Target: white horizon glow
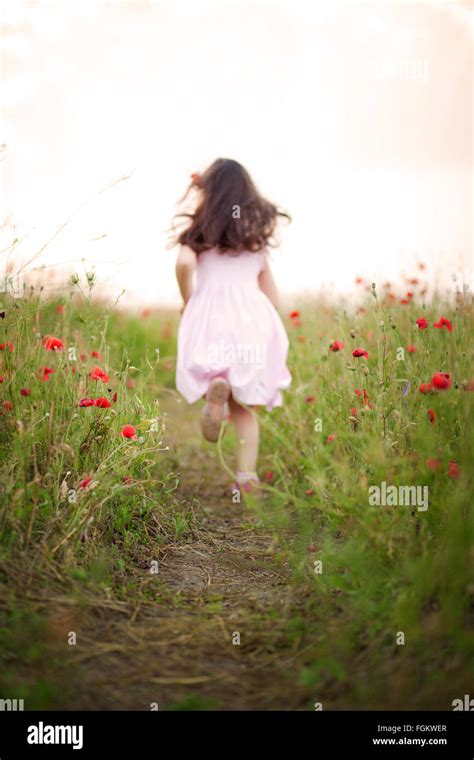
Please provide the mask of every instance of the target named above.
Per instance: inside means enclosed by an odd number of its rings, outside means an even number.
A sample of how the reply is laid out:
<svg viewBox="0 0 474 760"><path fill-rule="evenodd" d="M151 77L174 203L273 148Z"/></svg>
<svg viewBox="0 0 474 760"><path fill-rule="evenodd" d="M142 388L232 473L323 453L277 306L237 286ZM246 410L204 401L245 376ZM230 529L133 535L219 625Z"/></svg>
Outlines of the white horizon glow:
<svg viewBox="0 0 474 760"><path fill-rule="evenodd" d="M449 285L452 273L470 273L472 250L472 15L464 3L403 3L227 2L48 3L11 3L2 19L2 38L5 42L1 90L7 151L1 166L3 206L19 227L18 261L27 261L79 205L125 173L131 175L85 205L35 263L64 271L95 268L100 286L113 298L126 288L125 304L175 304L180 300L174 278L174 252L166 250L167 228L192 171L201 170L218 155L236 158L247 167L263 193L290 212L294 222L281 230L282 249L273 255L276 279L283 293L317 290L349 292L357 275L379 282L414 272L417 259L427 264L430 279Z"/></svg>

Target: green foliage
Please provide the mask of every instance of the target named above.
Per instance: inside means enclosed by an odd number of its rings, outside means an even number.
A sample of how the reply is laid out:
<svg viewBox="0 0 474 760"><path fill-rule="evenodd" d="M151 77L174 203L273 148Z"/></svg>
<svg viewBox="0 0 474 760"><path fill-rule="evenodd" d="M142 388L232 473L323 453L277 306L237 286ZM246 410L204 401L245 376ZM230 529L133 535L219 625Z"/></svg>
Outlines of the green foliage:
<svg viewBox="0 0 474 760"><path fill-rule="evenodd" d="M53 556L56 563L87 565L99 546L118 540L135 545L183 535L187 529L186 516L173 496L177 478L162 465L164 421L158 398L158 379L161 372L160 356L163 346L147 323L73 298L69 303L44 304L33 296L20 301L6 301L6 316L1 325L2 341L13 343L13 349L0 351L1 370L0 461L4 475L0 484L1 516L0 538L3 546L21 552L29 549L48 563ZM49 350L45 338L52 335L62 342L57 349ZM125 425L134 425L136 435L127 439L120 433ZM102 399L103 406L80 406L81 399ZM99 366L104 374L96 380L93 370Z"/></svg>
<svg viewBox="0 0 474 760"><path fill-rule="evenodd" d="M471 505L473 444L468 425L472 409L472 372L469 344L471 314L465 299L453 306L436 300L424 308L421 297L402 305L375 292L358 311L316 303L302 304L300 320L289 319L291 386L280 409L260 414L262 431L261 470L267 494L263 500L248 500L274 536L276 567L290 567L295 593L285 621L271 608L267 619L284 628L286 640L295 657L295 682L328 704L349 707L439 707L466 690L473 677L474 521ZM174 387L177 318L166 314L134 315L94 306L88 297L46 304L34 297L2 303L7 315L0 325L0 343L11 342L15 348L0 350L0 465L0 578L23 594L22 567L36 582L69 584L79 599L88 587L114 593L116 599L159 599L162 591L156 583L152 589L138 578L148 564L142 556L154 556L161 545L186 540L192 527L191 504L181 504L175 493L178 481L163 442L165 419L159 400ZM0 638L6 663L5 680L39 707L54 702L54 688L40 670L28 686L12 670L19 648L28 667L49 656L40 620L33 612L24 620L10 599ZM409 506L370 506L369 487L382 484L428 487L429 505L425 512ZM423 396L417 388L436 372L450 372L452 387ZM192 694L168 709L213 709L213 705ZM210 597L204 612L218 617L226 600ZM106 397L110 407L79 407L80 399ZM233 456L234 435L230 429L221 447L226 461ZM60 337L65 349L47 352L44 336ZM442 313L452 321L453 331L432 327ZM134 425L137 438L123 438L123 425ZM95 366L109 376L105 382L90 378ZM429 328L420 331L415 320L425 315ZM368 351L368 358L351 356L357 346ZM346 343L339 352L329 350L334 339ZM172 608L173 600L166 594L160 602ZM396 643L399 631L405 635L405 646ZM322 562L322 572L315 573L315 562Z"/></svg>
<svg viewBox="0 0 474 760"><path fill-rule="evenodd" d="M437 704L436 692L427 680L412 693L414 672L420 678L427 668L438 671L438 682L466 689L474 669L473 601L474 595L474 518L471 505L473 444L468 425L472 410L472 368L469 345L471 314L465 301L453 308L437 301L424 309L412 302L402 306L375 299L353 314L340 314L335 307L315 310L312 304L303 305L297 326L289 320L291 344L289 365L294 379L283 408L262 418L264 467L275 476L271 489L272 502L294 513L291 532L281 533L299 587L306 590L304 608L308 629L300 635L307 648L307 662L301 669L301 682L328 692L334 679L344 682L349 706L368 707L368 699L395 707ZM425 512L409 506L370 506L368 487L384 482L398 486L428 486L429 506ZM451 373L452 388L423 395L418 386L440 371ZM450 318L454 330L433 328L441 314ZM386 677L367 686L366 679L387 669ZM422 315L428 319L428 329L419 331L415 320ZM369 357L354 358L351 351L359 346L368 351ZM346 343L338 353L328 349L334 339ZM396 645L396 633L404 631L406 646ZM266 521L278 530L270 509ZM322 572L315 574L315 561L322 561ZM428 408L435 412L434 424L429 420ZM316 430L315 419L322 421L322 431ZM294 635L293 624L288 622L289 635Z"/></svg>

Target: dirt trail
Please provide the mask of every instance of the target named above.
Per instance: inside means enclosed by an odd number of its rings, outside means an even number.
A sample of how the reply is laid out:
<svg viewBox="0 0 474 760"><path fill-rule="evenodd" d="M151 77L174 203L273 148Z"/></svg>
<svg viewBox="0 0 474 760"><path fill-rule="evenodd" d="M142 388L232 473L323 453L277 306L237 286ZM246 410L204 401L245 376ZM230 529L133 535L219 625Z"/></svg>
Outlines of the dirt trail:
<svg viewBox="0 0 474 760"><path fill-rule="evenodd" d="M71 707L103 709L150 709L150 703L156 702L162 710L174 705L212 709L293 709L306 706L306 696L295 685L296 661L282 632L281 621L286 619L291 593L284 568L276 566L272 537L259 525L257 516L243 504L233 503L228 487L228 479L218 461L216 448L201 441L198 409L191 409L173 396L164 404L168 416L166 442L170 447L170 457L178 461L181 475L179 493L194 512L193 535L186 542L170 546L160 555L158 580L161 596L160 602L135 607L125 604L97 610L90 621L90 636L84 640L76 659L81 686Z"/></svg>

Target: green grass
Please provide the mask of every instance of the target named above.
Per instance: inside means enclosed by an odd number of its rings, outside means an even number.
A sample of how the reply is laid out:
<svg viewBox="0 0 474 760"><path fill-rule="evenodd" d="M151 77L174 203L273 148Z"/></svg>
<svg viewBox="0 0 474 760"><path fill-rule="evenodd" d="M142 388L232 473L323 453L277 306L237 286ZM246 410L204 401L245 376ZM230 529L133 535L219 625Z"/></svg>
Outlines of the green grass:
<svg viewBox="0 0 474 760"><path fill-rule="evenodd" d="M353 310L316 302L295 305L301 312L299 322L286 318L291 343L289 365L294 379L282 408L262 413L261 473L266 481L267 499L252 505L277 539L276 563L290 565L295 603L283 625L288 646L297 652L294 680L314 695L342 707L440 708L466 692L473 678L474 522L471 503L473 446L468 424L472 413L471 314L467 299L450 304L437 299L425 305L421 295L402 305L373 291ZM137 563L150 556L149 548L186 540L194 521L188 505L177 498L173 455L165 457L160 399L174 387L177 316L156 314L136 316L97 305L82 291L58 302L42 302L33 291L28 298L2 302L7 314L0 324L0 343L10 341L15 348L0 350L0 453L2 472L0 487L0 581L11 590L0 608L3 632L0 638L6 685L23 694L15 663L19 660L17 629L38 642L37 648L21 644L23 666L49 654L42 648L41 621L34 612L23 620L22 601L34 587L64 586L80 597L89 589L120 599L157 597L136 576ZM370 506L368 488L381 483L429 488L429 508L424 513L408 506ZM47 705L54 700L54 687L40 674L29 690L35 705ZM436 372L450 372L452 388L424 395L417 389ZM108 408L79 407L80 399L102 396L111 402ZM192 694L172 709L206 709L199 696ZM42 339L50 334L63 340L64 351L47 351ZM225 436L221 453L232 470L232 435ZM220 614L223 601L210 598L203 614ZM104 383L90 378L91 370L99 365L110 378ZM452 321L453 332L432 326L443 315ZM122 437L124 424L136 427L137 440ZM328 350L333 339L346 342L341 352ZM419 331L414 320L425 315L429 328ZM368 350L368 358L351 356L357 346ZM55 370L42 380L44 366ZM428 409L435 411L435 423L429 422ZM315 562L322 562L322 572L315 573ZM396 644L400 632L406 644Z"/></svg>
<svg viewBox="0 0 474 760"><path fill-rule="evenodd" d="M460 691L472 681L474 658L473 616L474 524L471 502L473 445L469 427L473 394L465 389L472 378L469 347L470 313L465 303L453 308L437 301L426 307L416 303L392 306L377 298L375 290L360 314L341 315L335 305L323 313L310 305L302 309L301 326L294 330L306 340L292 340L290 358L295 383L284 408L262 422L265 464L275 475L273 497L285 512L296 514L297 538L290 538L288 550L297 582L307 589L300 642L309 646L308 662L301 669L300 679L325 692L334 680L347 691L347 707L389 705L394 707L451 706L450 693ZM368 487L382 483L429 487L429 507L424 513L408 506L369 506ZM452 388L423 396L417 389L438 371L451 373ZM452 321L453 332L432 327L442 313ZM361 346L369 352L369 359L351 357L352 349ZM347 343L339 353L327 350L333 338ZM414 322L420 316L427 317L430 326L421 332ZM369 407L354 392L367 389ZM405 635L405 646L395 643L398 631ZM314 561L322 561L322 573L314 574ZM397 361L398 347L405 347L404 361ZM432 458L439 462L435 472L427 464ZM428 408L437 414L433 425L428 418ZM314 419L322 421L322 431L315 432ZM416 345L415 353L406 353L407 345ZM318 644L310 646L317 630Z"/></svg>

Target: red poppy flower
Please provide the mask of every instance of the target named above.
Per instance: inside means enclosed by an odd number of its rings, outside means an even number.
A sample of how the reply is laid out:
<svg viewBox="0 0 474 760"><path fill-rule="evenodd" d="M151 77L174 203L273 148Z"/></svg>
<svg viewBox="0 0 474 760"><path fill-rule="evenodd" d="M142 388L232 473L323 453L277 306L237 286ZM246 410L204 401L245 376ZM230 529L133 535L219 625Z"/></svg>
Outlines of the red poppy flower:
<svg viewBox="0 0 474 760"><path fill-rule="evenodd" d="M428 321L426 318L422 317L416 320L416 323L419 329L422 330L427 329L428 325Z"/></svg>
<svg viewBox="0 0 474 760"><path fill-rule="evenodd" d="M354 408L351 408L351 416L356 417L357 415L357 411L356 407L352 407Z"/></svg>
<svg viewBox="0 0 474 760"><path fill-rule="evenodd" d="M431 424L434 424L436 420L436 414L434 410L430 408L430 409L427 410L428 417Z"/></svg>
<svg viewBox="0 0 474 760"><path fill-rule="evenodd" d="M305 398L305 402L308 404L310 404L314 403L315 399L315 397L311 395L309 395Z"/></svg>
<svg viewBox="0 0 474 760"><path fill-rule="evenodd" d="M91 357L99 359L102 358L100 352L96 350L93 350L90 355Z"/></svg>
<svg viewBox="0 0 474 760"><path fill-rule="evenodd" d="M122 481L125 483L132 483L132 478L129 476L123 476Z"/></svg>
<svg viewBox="0 0 474 760"><path fill-rule="evenodd" d="M436 323L434 323L434 327L438 329L441 329L445 326L448 331L448 332L452 332L452 323L448 319L444 317L440 317L439 321Z"/></svg>
<svg viewBox="0 0 474 760"><path fill-rule="evenodd" d="M412 345L408 345L406 350L407 350L408 353L415 353L417 349L416 350L416 346Z"/></svg>
<svg viewBox="0 0 474 760"><path fill-rule="evenodd" d="M343 349L346 343L335 340L329 345L330 351L337 352Z"/></svg>
<svg viewBox="0 0 474 760"><path fill-rule="evenodd" d="M93 478L92 477L88 477L80 481L78 488L80 489L84 489L92 482Z"/></svg>
<svg viewBox="0 0 474 760"><path fill-rule="evenodd" d="M263 473L262 481L269 483L272 483L275 479L275 474L272 470L268 470Z"/></svg>
<svg viewBox="0 0 474 760"><path fill-rule="evenodd" d="M312 489L306 489L305 494L308 496L313 496L315 493L316 492Z"/></svg>
<svg viewBox="0 0 474 760"><path fill-rule="evenodd" d="M49 381L50 377L50 376L54 371L54 369L49 367L43 366L38 369L36 375L38 379L42 379L43 383L45 381Z"/></svg>
<svg viewBox="0 0 474 760"><path fill-rule="evenodd" d="M406 297L410 299L413 298L413 292L409 291L406 293Z"/></svg>
<svg viewBox="0 0 474 760"><path fill-rule="evenodd" d="M162 325L161 335L164 340L167 340L171 337L172 333L171 326L170 322L165 322L163 326Z"/></svg>
<svg viewBox="0 0 474 760"><path fill-rule="evenodd" d="M297 338L299 342L305 342L306 339L305 336L299 335L298 338Z"/></svg>
<svg viewBox="0 0 474 760"><path fill-rule="evenodd" d="M109 375L104 372L100 367L96 367L91 370L91 371L89 375L90 379L100 381L104 383L108 382L109 378Z"/></svg>
<svg viewBox="0 0 474 760"><path fill-rule="evenodd" d="M360 389L356 389L355 392L355 393L359 398L363 395L362 394Z"/></svg>
<svg viewBox="0 0 474 760"><path fill-rule="evenodd" d="M13 404L10 400L7 400L3 401L3 408L7 411L12 411L13 409Z"/></svg>
<svg viewBox="0 0 474 760"><path fill-rule="evenodd" d="M14 349L14 345L11 342L7 341L8 342L0 343L0 350L6 350L8 349L11 353Z"/></svg>
<svg viewBox="0 0 474 760"><path fill-rule="evenodd" d="M357 348L353 350L352 355L353 357L358 358L363 357L368 358L368 352L365 350L361 348Z"/></svg>
<svg viewBox="0 0 474 760"><path fill-rule="evenodd" d="M115 391L112 397L112 403L115 403L117 400L118 396L117 391Z"/></svg>
<svg viewBox="0 0 474 760"><path fill-rule="evenodd" d="M84 398L80 400L79 405L81 407L89 407L96 406L96 401L92 398Z"/></svg>
<svg viewBox="0 0 474 760"><path fill-rule="evenodd" d="M5 379L5 375L1 375L0 378L0 384L2 384L3 383Z"/></svg>
<svg viewBox="0 0 474 760"><path fill-rule="evenodd" d="M64 349L64 345L63 341L57 338L50 336L45 336L43 339L43 344L47 351L60 351Z"/></svg>
<svg viewBox="0 0 474 760"><path fill-rule="evenodd" d="M80 360L84 362L87 361L87 357L88 358L86 353L81 353L80 356Z"/></svg>
<svg viewBox="0 0 474 760"><path fill-rule="evenodd" d="M435 373L432 378L432 383L434 387L438 390L446 390L451 387L452 383L449 373Z"/></svg>
<svg viewBox="0 0 474 760"><path fill-rule="evenodd" d="M399 302L400 302L400 304L406 305L410 303L410 299L406 298L401 298Z"/></svg>
<svg viewBox="0 0 474 760"><path fill-rule="evenodd" d="M425 395L430 393L431 391L432 393L433 388L431 383L421 383L419 387L419 392Z"/></svg>
<svg viewBox="0 0 474 760"><path fill-rule="evenodd" d="M458 478L460 474L460 470L456 462L452 460L452 461L449 462L449 466L448 477L453 478L453 479Z"/></svg>
<svg viewBox="0 0 474 760"><path fill-rule="evenodd" d="M96 399L95 404L97 407L102 408L108 408L111 406L111 402L105 397L100 397Z"/></svg>
<svg viewBox="0 0 474 760"><path fill-rule="evenodd" d="M364 284L364 279L361 277L359 276L355 278L355 284L360 285Z"/></svg>
<svg viewBox="0 0 474 760"><path fill-rule="evenodd" d="M136 440L137 438L136 432L136 428L132 425L128 424L122 428L121 435L126 438Z"/></svg>
<svg viewBox="0 0 474 760"><path fill-rule="evenodd" d="M334 434L329 434L326 440L326 443L330 443L334 441L335 437L335 435Z"/></svg>
<svg viewBox="0 0 474 760"><path fill-rule="evenodd" d="M63 314L65 311L65 305L63 304L57 304L55 307L55 309L56 313L61 314Z"/></svg>
<svg viewBox="0 0 474 760"><path fill-rule="evenodd" d="M419 284L419 279L417 278L408 278L407 282L411 285L415 286Z"/></svg>
<svg viewBox="0 0 474 760"><path fill-rule="evenodd" d="M441 463L439 459L431 458L427 460L427 465L430 469L434 471L437 470L440 464Z"/></svg>
<svg viewBox="0 0 474 760"><path fill-rule="evenodd" d="M296 319L300 317L300 311L296 310L294 310L290 312L289 316L292 320Z"/></svg>
<svg viewBox="0 0 474 760"><path fill-rule="evenodd" d="M24 388L20 389L20 395L23 396L30 396L31 394L31 390L27 388Z"/></svg>

